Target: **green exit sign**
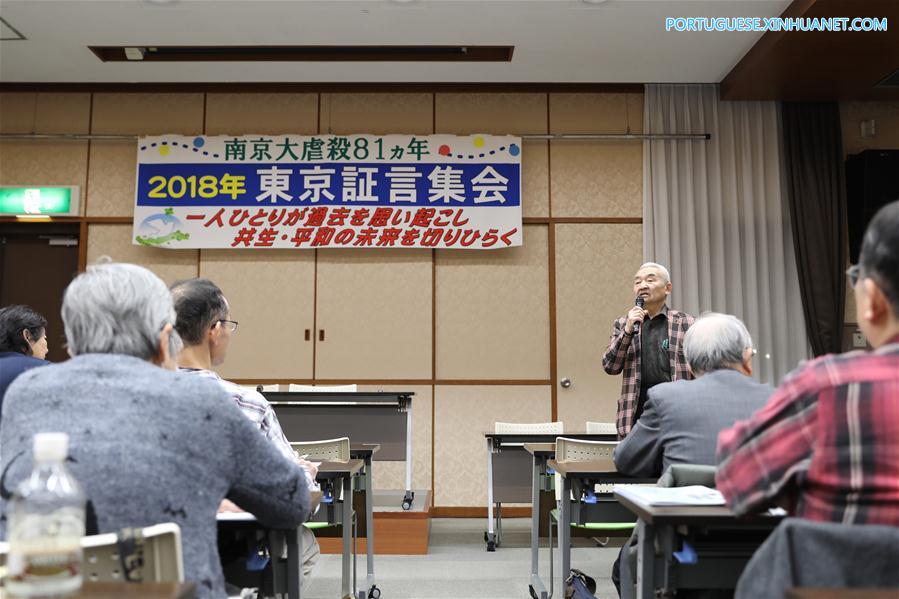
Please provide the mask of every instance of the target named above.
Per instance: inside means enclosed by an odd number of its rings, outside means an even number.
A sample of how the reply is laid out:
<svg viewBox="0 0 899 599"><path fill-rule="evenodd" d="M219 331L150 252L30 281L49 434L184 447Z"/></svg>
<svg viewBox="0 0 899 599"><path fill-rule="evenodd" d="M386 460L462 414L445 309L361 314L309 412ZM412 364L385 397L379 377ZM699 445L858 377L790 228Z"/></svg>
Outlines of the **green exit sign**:
<svg viewBox="0 0 899 599"><path fill-rule="evenodd" d="M0 186L0 215L10 215L25 216L32 215L65 216L69 215L78 216L79 186L52 187L30 186Z"/></svg>

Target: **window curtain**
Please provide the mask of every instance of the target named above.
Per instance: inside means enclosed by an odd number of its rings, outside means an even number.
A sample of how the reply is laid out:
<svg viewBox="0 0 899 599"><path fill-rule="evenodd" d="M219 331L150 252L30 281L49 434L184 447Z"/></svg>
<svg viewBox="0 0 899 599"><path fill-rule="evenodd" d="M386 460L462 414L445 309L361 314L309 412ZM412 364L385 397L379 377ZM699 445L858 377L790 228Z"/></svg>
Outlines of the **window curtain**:
<svg viewBox="0 0 899 599"><path fill-rule="evenodd" d="M799 266L799 284L804 310L804 321L809 334L809 342L815 355L840 352L845 302L845 269L847 264L846 213L846 189L839 109L836 103L787 103L782 104L785 169L796 259Z"/></svg>
<svg viewBox="0 0 899 599"><path fill-rule="evenodd" d="M646 85L644 107L644 128L647 133L710 133L711 141L653 140L644 141L643 229L645 259L668 266L674 287L670 306L697 315L709 311L734 314L747 325L758 353L754 361L754 376L775 386L809 354L795 259L789 208L787 204L780 113L775 102L720 102L717 85Z"/></svg>

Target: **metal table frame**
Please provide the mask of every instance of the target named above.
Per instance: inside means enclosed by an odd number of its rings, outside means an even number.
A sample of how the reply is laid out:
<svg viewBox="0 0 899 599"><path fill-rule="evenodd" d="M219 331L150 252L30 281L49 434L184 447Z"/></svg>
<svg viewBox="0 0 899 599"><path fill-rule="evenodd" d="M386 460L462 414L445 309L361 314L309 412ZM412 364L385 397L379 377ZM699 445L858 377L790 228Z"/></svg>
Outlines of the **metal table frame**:
<svg viewBox="0 0 899 599"><path fill-rule="evenodd" d="M290 599L302 599L302 566L303 550L300 529L272 529L259 525L252 513L221 513L216 517L219 523L231 522L237 525L263 529L266 533L269 551L272 556L280 556L285 545L287 549L287 560L283 565L277 557L272 557L273 593L277 596L286 596ZM355 581L351 582L350 578L353 510L352 503L353 492L352 483L353 476L359 474L364 465L362 459L352 459L347 462L321 462L316 480L321 481L341 481L343 493L342 511L342 558L341 595L342 599L366 599L366 591L355 589ZM352 568L355 574L355 562Z"/></svg>
<svg viewBox="0 0 899 599"><path fill-rule="evenodd" d="M580 432L570 433L506 433L484 432L487 444L487 507L488 511L487 530L484 535L487 551L493 551L501 545L502 537L501 510L501 502L495 502L494 485L494 455L500 453L505 449L523 450L525 444L536 443L555 443L556 438L561 437L597 441L617 441L617 434L597 434Z"/></svg>
<svg viewBox="0 0 899 599"><path fill-rule="evenodd" d="M372 465L373 454L379 450L380 446L376 444L351 443L350 453L351 459L362 459L364 464L364 474L362 479L365 493L366 527L366 558L367 574L366 589L368 589L368 598L375 599L381 596L375 581L374 564L374 535Z"/></svg>
<svg viewBox="0 0 899 599"><path fill-rule="evenodd" d="M376 407L393 408L405 418L405 452L404 456L405 466L405 491L402 503L403 510L410 510L414 501L414 492L412 488L412 400L413 392L392 392L380 391L338 392L329 391L325 392L264 392L263 394L278 414L282 409L330 406L338 409L358 407ZM377 438L378 431L373 431L372 438L360 438L349 435L351 440L382 445L390 440ZM293 438L289 431L284 430L290 441L303 441L308 439ZM348 436L343 431L338 436ZM379 460L386 460L383 456Z"/></svg>
<svg viewBox="0 0 899 599"><path fill-rule="evenodd" d="M750 532L771 532L779 523L783 516L763 514L738 519L726 506L701 507L697 506L651 506L615 492L616 499L638 517L637 529L638 541L637 584L637 598L650 599L657 596L656 589L660 589L662 596L677 588L734 588L740 574L757 546L751 548L744 542L735 541L733 548L699 555L702 565L683 566L672 557L677 545L677 530L692 528L706 530L720 529ZM622 580L622 590L625 595L630 595L630 584L625 585Z"/></svg>

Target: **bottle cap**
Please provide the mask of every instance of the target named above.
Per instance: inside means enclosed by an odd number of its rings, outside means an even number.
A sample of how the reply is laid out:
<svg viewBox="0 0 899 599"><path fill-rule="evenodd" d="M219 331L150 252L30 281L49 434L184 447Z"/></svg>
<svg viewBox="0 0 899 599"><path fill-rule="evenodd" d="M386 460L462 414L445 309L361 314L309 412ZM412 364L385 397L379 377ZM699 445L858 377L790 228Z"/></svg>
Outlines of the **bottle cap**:
<svg viewBox="0 0 899 599"><path fill-rule="evenodd" d="M33 444L33 452L35 460L53 460L60 461L65 460L68 454L69 436L65 433L39 433L34 435Z"/></svg>

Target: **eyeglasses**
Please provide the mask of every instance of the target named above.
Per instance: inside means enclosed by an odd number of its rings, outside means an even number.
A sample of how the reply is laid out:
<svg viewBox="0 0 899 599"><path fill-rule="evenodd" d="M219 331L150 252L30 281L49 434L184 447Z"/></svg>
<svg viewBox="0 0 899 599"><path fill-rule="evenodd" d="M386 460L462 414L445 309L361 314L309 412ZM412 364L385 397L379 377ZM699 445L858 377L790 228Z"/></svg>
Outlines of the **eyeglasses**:
<svg viewBox="0 0 899 599"><path fill-rule="evenodd" d="M850 287L854 288L857 284L861 274L861 269L860 265L851 265L846 271L846 273Z"/></svg>
<svg viewBox="0 0 899 599"><path fill-rule="evenodd" d="M222 319L221 318L218 322L223 324L230 332L234 333L237 329L239 324L237 321Z"/></svg>

